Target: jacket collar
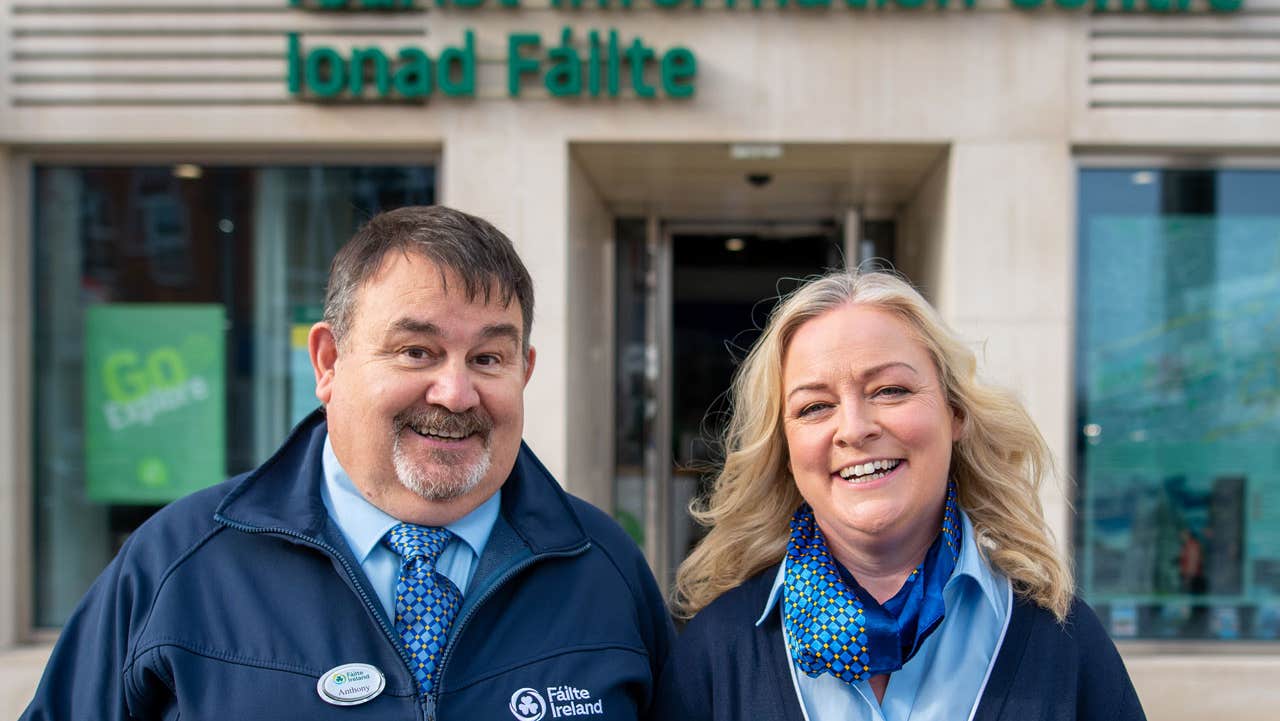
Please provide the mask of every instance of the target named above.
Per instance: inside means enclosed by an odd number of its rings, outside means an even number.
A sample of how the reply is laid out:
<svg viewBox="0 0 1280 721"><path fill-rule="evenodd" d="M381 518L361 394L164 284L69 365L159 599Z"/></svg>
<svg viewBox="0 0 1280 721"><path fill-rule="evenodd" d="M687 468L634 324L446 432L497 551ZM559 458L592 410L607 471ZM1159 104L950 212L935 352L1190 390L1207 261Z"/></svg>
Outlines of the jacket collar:
<svg viewBox="0 0 1280 721"><path fill-rule="evenodd" d="M268 460L237 483L215 511L215 519L225 525L251 532L275 532L315 539L323 538L329 520L320 492L323 481L322 454L327 428L323 409L317 409L294 428L285 442ZM522 442L513 471L502 486L501 515L534 554L564 552L584 546L588 540L567 495L531 450Z"/></svg>
<svg viewBox="0 0 1280 721"><path fill-rule="evenodd" d="M327 522L327 514L320 492L322 481L322 449L327 433L323 410L317 409L297 425L280 448L263 464L243 477L224 498L215 512L215 519L223 524L251 532L274 531L319 538Z"/></svg>

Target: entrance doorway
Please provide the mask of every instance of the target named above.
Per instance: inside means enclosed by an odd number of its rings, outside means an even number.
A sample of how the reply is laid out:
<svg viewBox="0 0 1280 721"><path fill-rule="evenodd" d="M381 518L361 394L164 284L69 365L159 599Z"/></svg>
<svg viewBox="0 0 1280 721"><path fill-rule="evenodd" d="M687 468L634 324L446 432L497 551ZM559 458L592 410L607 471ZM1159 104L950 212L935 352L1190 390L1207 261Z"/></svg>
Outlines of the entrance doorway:
<svg viewBox="0 0 1280 721"><path fill-rule="evenodd" d="M608 351L594 344L603 337L613 344L611 369L581 362L576 368L578 386L592 389L569 420L573 438L599 440L570 457L574 478L590 478L581 488L606 506L641 546L664 588L670 589L677 566L703 534L688 515L688 504L712 481L728 407L723 393L777 300L806 276L879 257L908 275L927 278L940 260L946 237L948 150L940 144L772 143L658 143L590 142L573 144L569 204L575 250L570 266L579 302L572 304L577 346L583 358L600 358ZM611 243L595 243L612 223ZM610 269L607 283L593 273L603 266ZM599 304L612 305L612 318ZM612 392L611 402L595 396Z"/></svg>
<svg viewBox="0 0 1280 721"><path fill-rule="evenodd" d="M876 258L892 264L895 226L892 220L862 221L852 214L845 219L808 222L760 222L740 224L663 223L653 219L620 220L617 227L616 410L615 515L644 549L661 583L669 589L679 564L706 532L687 513L691 501L707 491L722 458L721 441L730 410L727 393L732 377L759 335L776 303L809 276Z"/></svg>

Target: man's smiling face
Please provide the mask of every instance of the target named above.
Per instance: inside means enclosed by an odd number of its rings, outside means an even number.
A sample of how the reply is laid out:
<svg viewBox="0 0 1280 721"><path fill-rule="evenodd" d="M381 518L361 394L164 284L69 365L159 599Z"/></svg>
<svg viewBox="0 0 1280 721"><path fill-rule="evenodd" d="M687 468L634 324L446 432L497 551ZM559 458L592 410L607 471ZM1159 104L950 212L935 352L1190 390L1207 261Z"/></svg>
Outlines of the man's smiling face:
<svg viewBox="0 0 1280 721"><path fill-rule="evenodd" d="M360 289L347 335L333 346L336 352L333 364L318 363L317 396L326 404L330 439L344 469L369 500L400 520L438 525L451 519L412 511L443 503L464 513L493 494L510 474L519 449L523 424L523 389L533 369L534 351L523 352L521 307L516 302L503 305L497 292L468 299L463 280L419 254L388 253L377 273ZM322 323L312 334L327 332Z"/></svg>

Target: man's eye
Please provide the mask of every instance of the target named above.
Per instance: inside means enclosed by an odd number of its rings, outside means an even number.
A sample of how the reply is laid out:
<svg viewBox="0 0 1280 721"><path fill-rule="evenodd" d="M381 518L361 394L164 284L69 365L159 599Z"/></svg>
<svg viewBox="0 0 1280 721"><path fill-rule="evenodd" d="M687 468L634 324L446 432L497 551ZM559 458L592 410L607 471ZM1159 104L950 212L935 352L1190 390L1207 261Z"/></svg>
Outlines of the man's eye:
<svg viewBox="0 0 1280 721"><path fill-rule="evenodd" d="M412 347L404 350L403 354L411 360L426 360L430 355L426 349L418 347Z"/></svg>
<svg viewBox="0 0 1280 721"><path fill-rule="evenodd" d="M483 354L475 357L473 361L476 365L483 367L492 367L500 365L501 361L500 355L492 354Z"/></svg>

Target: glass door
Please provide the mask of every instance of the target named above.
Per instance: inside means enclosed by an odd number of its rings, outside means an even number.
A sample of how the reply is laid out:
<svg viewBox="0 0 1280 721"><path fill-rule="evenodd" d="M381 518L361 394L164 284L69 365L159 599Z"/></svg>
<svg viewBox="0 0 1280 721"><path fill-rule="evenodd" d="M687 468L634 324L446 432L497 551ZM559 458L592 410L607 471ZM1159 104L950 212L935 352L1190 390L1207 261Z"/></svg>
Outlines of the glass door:
<svg viewBox="0 0 1280 721"><path fill-rule="evenodd" d="M676 568L705 532L688 516L689 503L708 488L720 459L719 444L729 413L726 393L735 370L756 339L779 297L791 291L806 277L843 265L847 248L860 249L866 228L859 224L858 237L851 243L837 222L725 224L664 224L652 219L620 220L617 229L616 405L617 419L615 515L643 548L664 588L670 588Z"/></svg>

